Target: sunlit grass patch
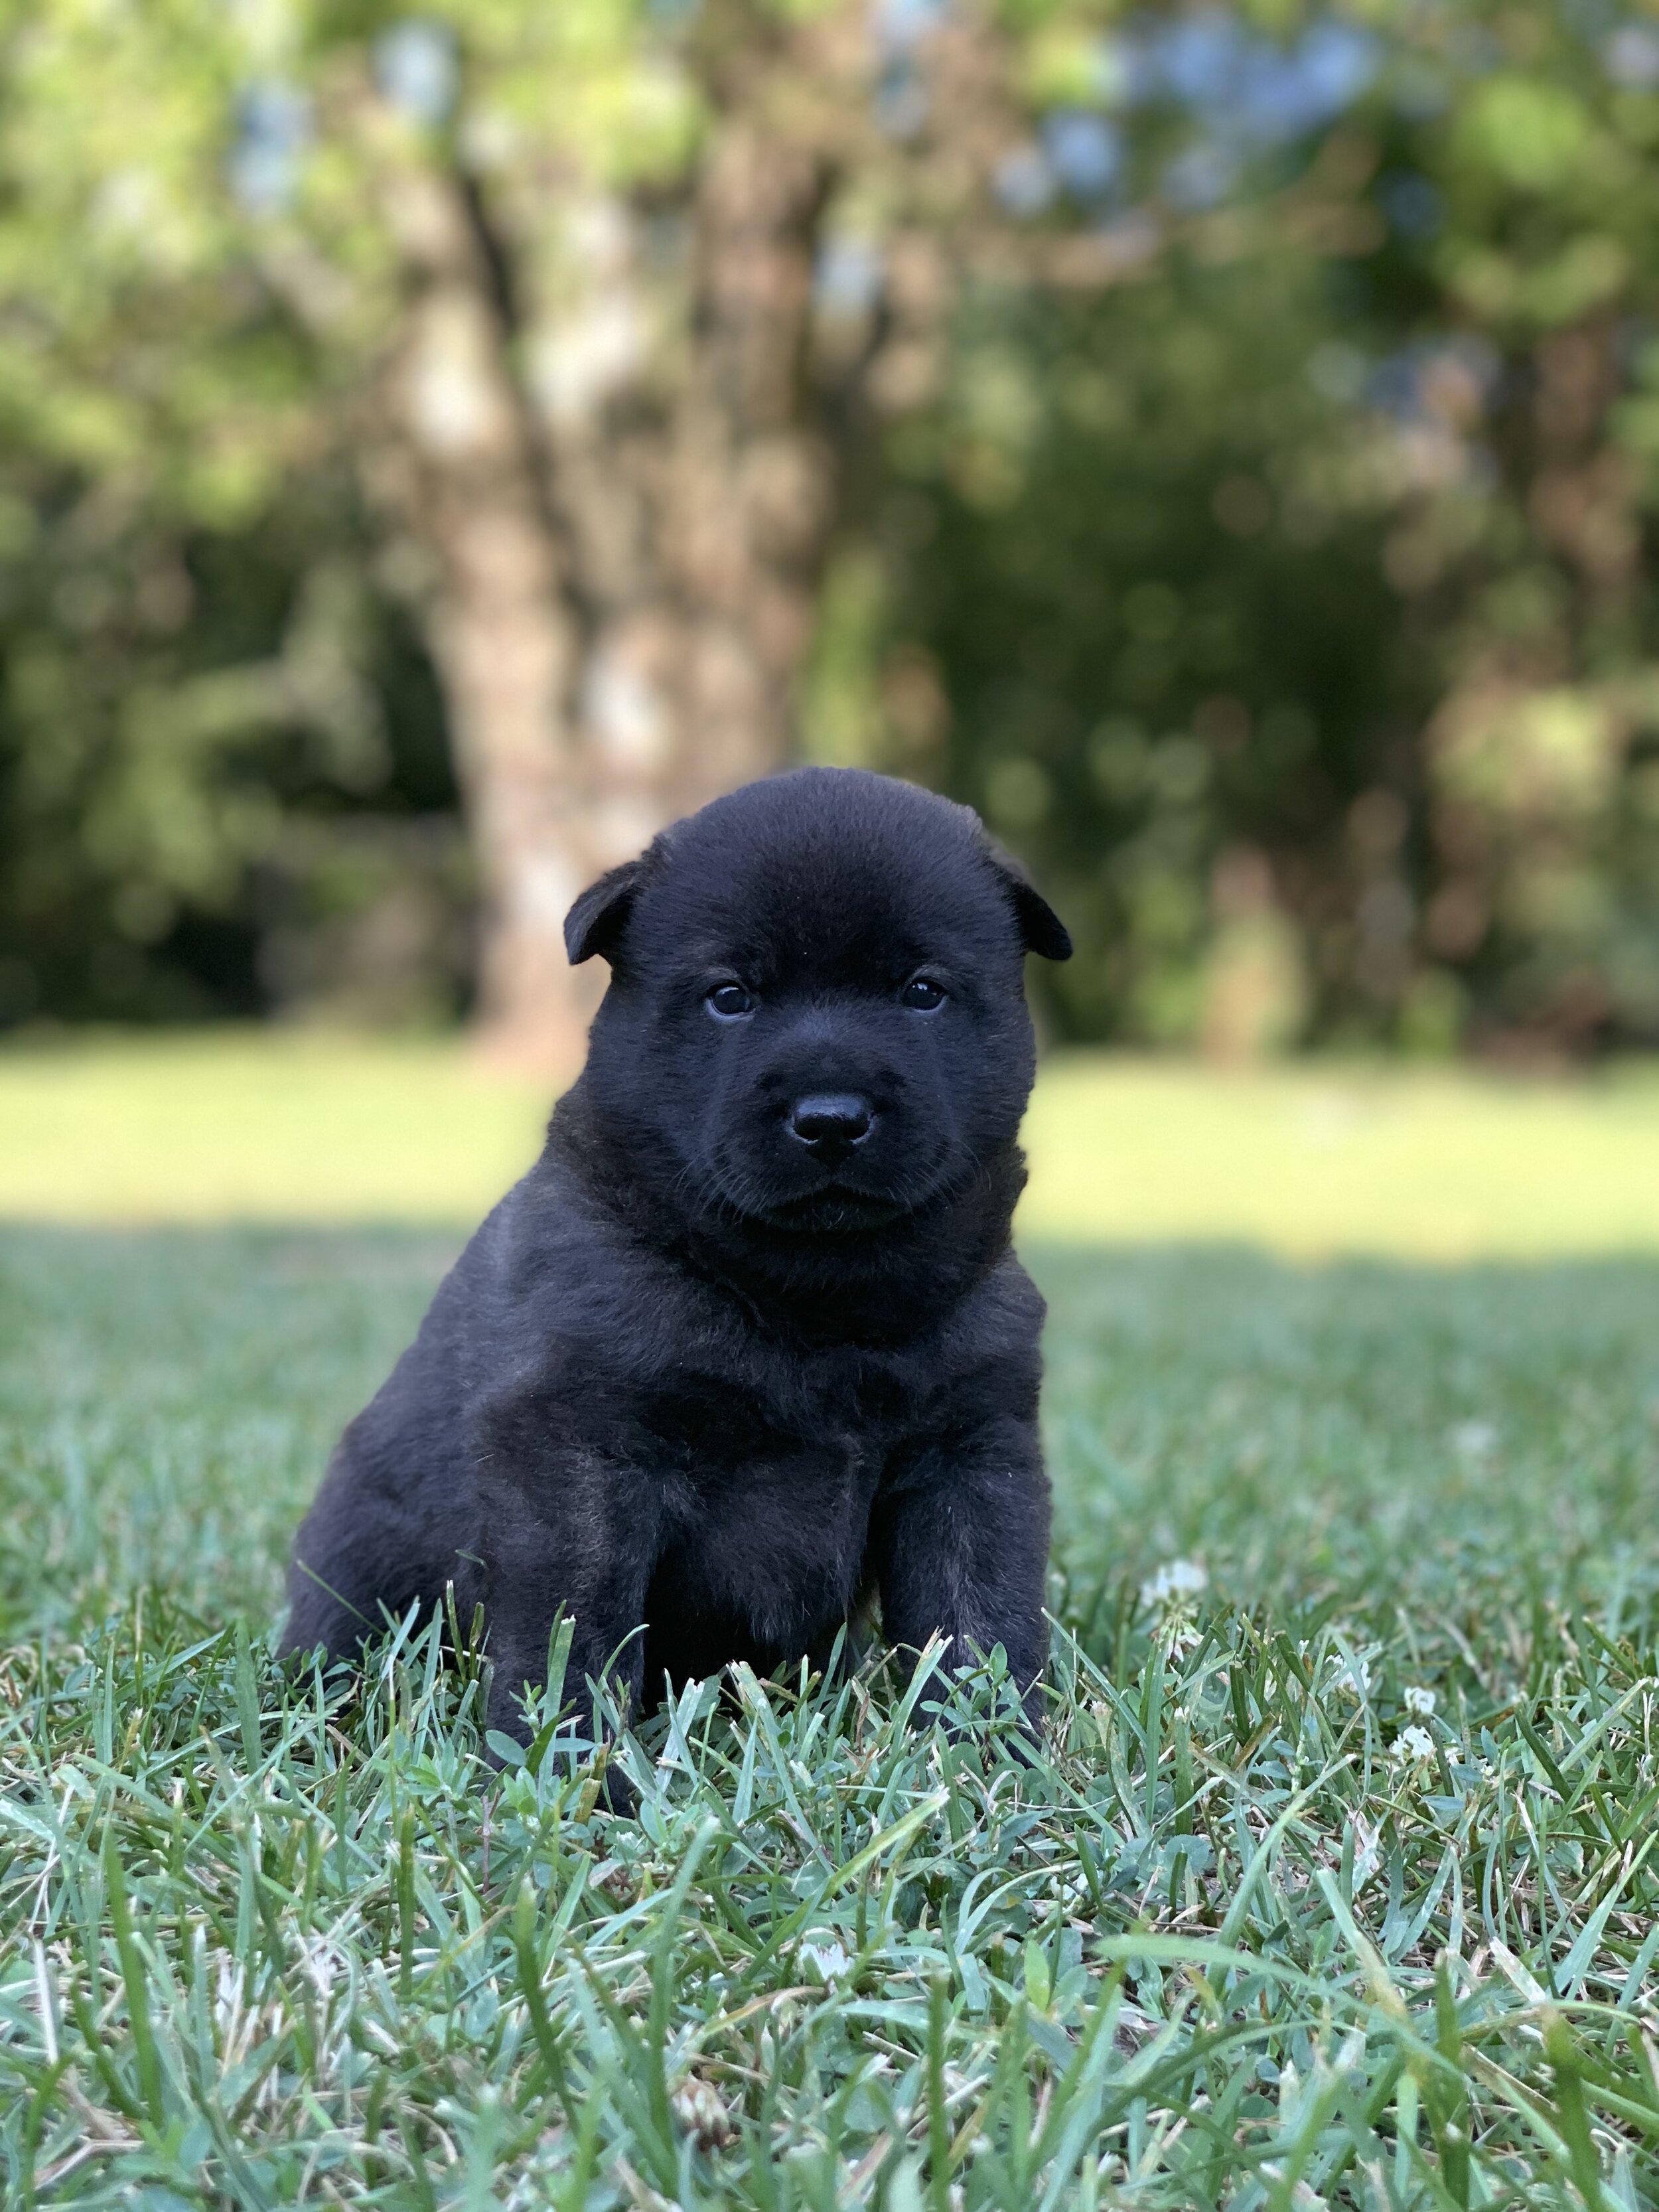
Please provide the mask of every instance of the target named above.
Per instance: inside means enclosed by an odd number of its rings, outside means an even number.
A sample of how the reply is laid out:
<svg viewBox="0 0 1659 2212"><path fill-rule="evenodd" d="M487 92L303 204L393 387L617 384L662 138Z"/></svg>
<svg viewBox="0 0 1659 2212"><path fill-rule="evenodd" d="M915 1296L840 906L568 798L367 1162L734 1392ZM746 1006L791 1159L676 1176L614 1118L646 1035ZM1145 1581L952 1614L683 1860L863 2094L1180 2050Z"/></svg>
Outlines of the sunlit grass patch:
<svg viewBox="0 0 1659 2212"><path fill-rule="evenodd" d="M1192 1064L1080 1054L1057 1057L1043 1068L1025 1130L1033 1174L1020 1218L1027 1237L1097 1243L1237 1242L1301 1258L1358 1252L1442 1261L1659 1251L1659 1069L1639 1064L1593 1078L1519 1080L1474 1072L1331 1063L1226 1073ZM536 1155L550 1101L544 1079L485 1066L453 1040L252 1031L58 1041L0 1050L0 1218L77 1224L425 1223L459 1229L474 1224Z"/></svg>
<svg viewBox="0 0 1659 2212"><path fill-rule="evenodd" d="M1026 1235L1089 1243L1237 1242L1298 1258L1357 1252L1445 1261L1659 1250L1659 1071L1640 1064L1576 1080L1337 1062L1231 1072L1080 1054L1055 1060L1043 1073L1025 1128L1033 1176L1020 1218Z"/></svg>
<svg viewBox="0 0 1659 2212"><path fill-rule="evenodd" d="M0 1218L80 1224L418 1222L474 1224L536 1157L552 1098L545 1081L483 1066L452 1038L369 1038L342 1033L253 1030L64 1039L0 1050Z"/></svg>

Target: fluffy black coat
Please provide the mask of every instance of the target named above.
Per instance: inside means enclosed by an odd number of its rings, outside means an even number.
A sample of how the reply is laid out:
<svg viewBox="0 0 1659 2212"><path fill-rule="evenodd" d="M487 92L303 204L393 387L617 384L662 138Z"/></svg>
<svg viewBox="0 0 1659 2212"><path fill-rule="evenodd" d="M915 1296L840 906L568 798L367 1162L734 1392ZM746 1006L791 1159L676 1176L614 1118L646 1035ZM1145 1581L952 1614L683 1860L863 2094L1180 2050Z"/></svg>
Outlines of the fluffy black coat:
<svg viewBox="0 0 1659 2212"><path fill-rule="evenodd" d="M749 787L677 824L582 896L566 924L572 960L602 955L613 970L581 1078L556 1109L542 1158L474 1236L386 1385L346 1431L294 1547L287 1649L344 1654L415 1602L436 1608L453 1583L462 1620L482 1601L494 1664L489 1723L523 1738L522 1689L544 1680L556 1607L574 1616L570 1680L614 1671L636 1710L676 1683L744 1658L763 1673L807 1654L817 1662L878 1602L887 1638L918 1650L939 1632L962 1662L1000 1643L1023 1684L1040 1674L1049 1501L1036 1431L1042 1300L1010 1249L1010 1218L1024 1176L1017 1136L1035 1066L1023 955L1067 956L1065 929L963 807L862 771L803 770Z"/></svg>

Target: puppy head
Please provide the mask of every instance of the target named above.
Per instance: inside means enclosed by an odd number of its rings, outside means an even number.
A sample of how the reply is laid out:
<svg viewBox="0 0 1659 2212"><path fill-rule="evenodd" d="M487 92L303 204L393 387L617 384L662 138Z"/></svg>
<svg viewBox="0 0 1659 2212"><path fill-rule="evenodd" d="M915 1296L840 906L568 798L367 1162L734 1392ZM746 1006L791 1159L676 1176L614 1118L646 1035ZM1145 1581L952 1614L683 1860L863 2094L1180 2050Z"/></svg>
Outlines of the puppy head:
<svg viewBox="0 0 1659 2212"><path fill-rule="evenodd" d="M671 828L641 859L612 871L576 902L565 928L572 961L602 956L613 978L592 1032L585 1087L609 1134L681 1213L738 1220L760 1232L832 1236L886 1227L972 1181L1013 1146L1032 1079L1035 1055L1022 969L1027 950L1060 960L1072 951L1064 927L1012 863L991 845L972 811L904 784L863 772L809 769L749 786Z"/></svg>

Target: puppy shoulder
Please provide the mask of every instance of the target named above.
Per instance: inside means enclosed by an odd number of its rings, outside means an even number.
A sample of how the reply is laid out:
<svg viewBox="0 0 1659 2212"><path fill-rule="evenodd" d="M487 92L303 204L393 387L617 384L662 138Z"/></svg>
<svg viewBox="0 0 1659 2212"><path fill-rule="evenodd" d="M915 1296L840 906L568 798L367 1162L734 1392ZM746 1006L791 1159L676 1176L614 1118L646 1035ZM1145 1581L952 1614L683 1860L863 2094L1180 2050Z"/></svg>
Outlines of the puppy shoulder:
<svg viewBox="0 0 1659 2212"><path fill-rule="evenodd" d="M501 1328L503 1347L519 1346L533 1370L550 1382L575 1372L623 1376L675 1364L689 1340L707 1335L714 1325L707 1289L668 1255L641 1242L588 1189L569 1164L550 1154L543 1158L500 1208L486 1264L494 1280L489 1304Z"/></svg>
<svg viewBox="0 0 1659 2212"><path fill-rule="evenodd" d="M951 1365L978 1366L986 1361L1036 1357L1046 1313L1046 1304L1032 1280L1011 1250L967 1291L949 1316L944 1329L945 1348Z"/></svg>

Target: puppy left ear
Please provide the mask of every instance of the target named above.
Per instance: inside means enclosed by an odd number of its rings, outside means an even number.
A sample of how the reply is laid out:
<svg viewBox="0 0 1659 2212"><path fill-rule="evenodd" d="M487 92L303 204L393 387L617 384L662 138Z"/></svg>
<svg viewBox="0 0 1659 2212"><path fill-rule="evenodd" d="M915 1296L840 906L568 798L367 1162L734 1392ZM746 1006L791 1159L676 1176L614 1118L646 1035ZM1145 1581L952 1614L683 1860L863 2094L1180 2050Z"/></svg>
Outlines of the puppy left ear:
<svg viewBox="0 0 1659 2212"><path fill-rule="evenodd" d="M623 928L644 872L644 860L637 858L611 869L580 896L570 909L564 922L564 938L570 963L580 964L596 955L610 959Z"/></svg>
<svg viewBox="0 0 1659 2212"><path fill-rule="evenodd" d="M1073 949L1071 936L1056 914L1034 886L1022 865L993 841L986 840L989 856L1015 914L1024 950L1052 961L1060 962L1071 958Z"/></svg>

